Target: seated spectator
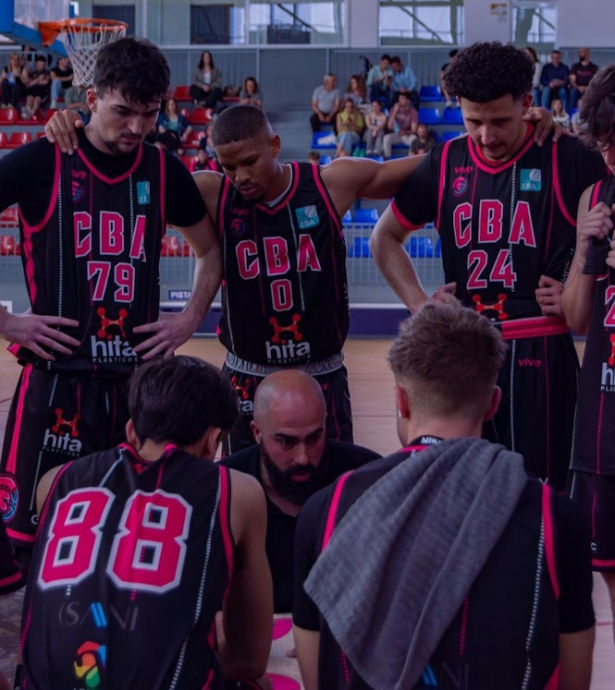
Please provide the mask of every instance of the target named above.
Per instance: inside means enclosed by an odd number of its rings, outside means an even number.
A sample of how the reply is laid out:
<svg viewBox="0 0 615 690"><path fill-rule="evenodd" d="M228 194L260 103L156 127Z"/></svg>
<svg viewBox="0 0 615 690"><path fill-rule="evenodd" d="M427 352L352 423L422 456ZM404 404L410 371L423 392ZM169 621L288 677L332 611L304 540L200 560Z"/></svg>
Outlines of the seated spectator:
<svg viewBox="0 0 615 690"><path fill-rule="evenodd" d="M171 134L175 138L177 143L176 148L181 149L181 144L186 142L193 130L185 116L177 111L177 103L174 98L170 98L165 101L164 108L161 112L158 119L158 130L159 134L167 132Z"/></svg>
<svg viewBox="0 0 615 690"><path fill-rule="evenodd" d="M64 97L64 104L66 109L77 112L86 126L90 119L91 114L87 102L87 86L74 84L66 90Z"/></svg>
<svg viewBox="0 0 615 690"><path fill-rule="evenodd" d="M202 54L198 64L193 75L192 83L189 90L189 94L195 105L199 105L210 108L214 108L222 96L222 76L221 72L214 64L213 58L210 52L206 50Z"/></svg>
<svg viewBox="0 0 615 690"><path fill-rule="evenodd" d="M177 138L172 132L165 131L161 133L158 132L154 141L154 145L163 150L175 155L180 155Z"/></svg>
<svg viewBox="0 0 615 690"><path fill-rule="evenodd" d="M552 102L551 106L553 121L561 126L566 130L570 131L570 119L569 114L565 111L564 106L562 102L559 98L555 98Z"/></svg>
<svg viewBox="0 0 615 690"><path fill-rule="evenodd" d="M326 405L322 390L314 378L298 370L287 370L274 373L265 378L256 390L254 401L254 418L251 425L256 445L228 456L221 461L222 465L255 476L265 491L268 513L266 547L274 584L274 612L291 612L293 603L294 535L297 518L307 498L321 488L327 486L344 473L379 457L376 453L356 445L326 439Z"/></svg>
<svg viewBox="0 0 615 690"><path fill-rule="evenodd" d="M135 370L129 384L130 418L126 426L127 443L53 469L42 478L37 493L40 520L31 566L32 581L26 593L23 639L23 688L150 688L175 687L188 690L222 686L222 676L234 681L258 679L265 672L272 636L272 585L265 549L266 507L262 488L250 477L213 462L220 439L238 416L232 387L216 368L194 357L179 356L147 363ZM83 611L78 625L67 625L63 610ZM112 612L125 612L128 605L130 625L117 624ZM99 616L85 615L93 602L101 602ZM215 620L220 610L223 639L217 639Z"/></svg>
<svg viewBox="0 0 615 690"><path fill-rule="evenodd" d="M50 73L47 67L47 61L45 55L37 55L34 70L27 75L26 104L22 108L20 117L24 120L31 120L42 104L48 100L50 95Z"/></svg>
<svg viewBox="0 0 615 690"><path fill-rule="evenodd" d="M521 456L480 438L483 421L492 417L502 396L496 382L507 348L500 332L485 318L449 297L447 303L427 303L403 324L388 356L395 378L398 432L403 450L350 473L309 499L298 518L295 546L294 636L305 689L386 688L464 688L470 690L515 690L519 688L589 690L595 626L592 598L590 531L569 499L526 473Z"/></svg>
<svg viewBox="0 0 615 690"><path fill-rule="evenodd" d="M308 155L308 162L309 162L314 165L319 166L320 166L320 159L321 157L319 152L317 151L311 151Z"/></svg>
<svg viewBox="0 0 615 690"><path fill-rule="evenodd" d="M371 108L365 119L366 129L363 138L367 148L366 155L383 156L383 145L384 134L386 130L387 118L386 114L382 112L382 107L380 101L374 100L371 104Z"/></svg>
<svg viewBox="0 0 615 690"><path fill-rule="evenodd" d="M365 126L363 116L355 105L353 99L349 98L345 100L343 110L337 114L337 149L334 157L351 156L355 146L360 143L362 134Z"/></svg>
<svg viewBox="0 0 615 690"><path fill-rule="evenodd" d="M417 89L417 79L415 74L410 66L404 66L399 56L394 56L391 58L392 80L393 102L397 102L399 95L402 93L408 96L414 108L418 110L419 106L419 95Z"/></svg>
<svg viewBox="0 0 615 690"><path fill-rule="evenodd" d="M263 94L255 78L253 77L249 77L245 79L244 84L239 96L241 104L250 104L263 108Z"/></svg>
<svg viewBox="0 0 615 690"><path fill-rule="evenodd" d="M587 127L587 123L581 120L581 113L583 105L583 98L580 98L577 103L578 109L571 117L571 129L573 134L577 136L586 131Z"/></svg>
<svg viewBox="0 0 615 690"><path fill-rule="evenodd" d="M579 61L573 64L569 74L570 86L569 107L570 111L576 107L580 98L585 91L591 80L600 67L590 61L591 52L589 48L584 47L579 49L578 53Z"/></svg>
<svg viewBox="0 0 615 690"><path fill-rule="evenodd" d="M370 94L370 101L378 100L387 108L391 107L393 98L392 86L393 72L390 65L391 59L388 54L383 54L378 65L374 65L370 70L367 77L367 84Z"/></svg>
<svg viewBox="0 0 615 690"><path fill-rule="evenodd" d="M19 100L26 96L26 92L27 72L22 65L20 57L18 53L11 53L9 60L9 65L4 68L0 75L0 81L3 107L16 107Z"/></svg>
<svg viewBox="0 0 615 690"><path fill-rule="evenodd" d="M410 147L409 155L416 155L425 154L435 146L436 142L436 137L434 131L429 129L426 124L419 123L417 127L417 137L411 142Z"/></svg>
<svg viewBox="0 0 615 690"><path fill-rule="evenodd" d="M566 110L568 101L569 71L569 67L562 62L561 53L558 49L551 52L551 62L546 64L542 69L540 82L542 86L541 99L541 105L549 110L551 102L554 98L559 97Z"/></svg>
<svg viewBox="0 0 615 690"><path fill-rule="evenodd" d="M335 130L336 124L336 115L340 108L340 98L339 91L336 87L336 76L330 73L325 75L323 85L316 87L312 96L312 108L313 112L310 119L311 128L314 133L320 131L321 124L326 123L331 123Z"/></svg>
<svg viewBox="0 0 615 690"><path fill-rule="evenodd" d="M363 110L365 106L369 106L369 102L366 83L362 75L354 74L350 79L344 95L344 100L352 99L358 109Z"/></svg>
<svg viewBox="0 0 615 690"><path fill-rule="evenodd" d="M444 86L443 80L443 76L445 71L450 63L450 61L444 64L441 69L440 74L441 90L442 94L445 98L445 107L456 107L457 105L455 94L451 94L447 92ZM449 52L449 59L453 60L460 50L454 49Z"/></svg>
<svg viewBox="0 0 615 690"><path fill-rule="evenodd" d="M196 160L191 167L191 172L196 172L206 170L221 172L221 168L216 158L210 158L206 146L199 146L196 155Z"/></svg>
<svg viewBox="0 0 615 690"><path fill-rule="evenodd" d="M68 57L59 57L56 66L50 71L51 83L51 102L50 107L56 110L58 103L58 99L64 96L67 89L72 85L73 79L73 71Z"/></svg>
<svg viewBox="0 0 615 690"><path fill-rule="evenodd" d="M389 116L388 125L390 132L384 136L384 157L387 159L391 158L393 145L403 143L409 146L412 142L416 135L418 124L418 114L417 110L413 108L407 95L405 94L400 94L398 101L393 107Z"/></svg>
<svg viewBox="0 0 615 690"><path fill-rule="evenodd" d="M541 102L541 84L540 82L542 70L542 65L539 60L536 50L532 46L528 46L523 49L531 59L534 65L534 75L532 85L533 106L539 106Z"/></svg>

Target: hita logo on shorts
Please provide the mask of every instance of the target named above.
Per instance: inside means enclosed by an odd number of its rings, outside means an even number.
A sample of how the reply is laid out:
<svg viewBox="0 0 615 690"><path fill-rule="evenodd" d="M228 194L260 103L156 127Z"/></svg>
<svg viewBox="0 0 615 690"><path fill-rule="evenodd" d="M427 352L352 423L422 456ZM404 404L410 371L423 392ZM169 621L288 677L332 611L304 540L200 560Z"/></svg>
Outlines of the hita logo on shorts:
<svg viewBox="0 0 615 690"><path fill-rule="evenodd" d="M611 393L615 392L615 333L610 335L611 353L607 361L602 363L601 380L601 387L600 385L601 392L606 392Z"/></svg>
<svg viewBox="0 0 615 690"><path fill-rule="evenodd" d="M238 400L238 407L241 414L245 414L252 415L254 410L253 402L250 398L250 388L253 387L253 379L249 378L243 385L239 385L239 379L235 374L231 378L231 383L236 393Z"/></svg>
<svg viewBox="0 0 615 690"><path fill-rule="evenodd" d="M291 364L297 362L310 360L310 344L304 340L304 336L300 331L299 324L301 320L301 314L293 314L291 318L291 323L287 324L280 324L278 317L271 317L269 321L273 328L274 332L270 340L265 341L267 360L273 364ZM282 337L284 333L289 337Z"/></svg>
<svg viewBox="0 0 615 690"><path fill-rule="evenodd" d="M137 362L138 358L131 345L125 340L126 336L124 322L128 314L127 309L120 309L117 318L113 319L108 315L105 307L99 307L97 313L100 318L100 327L96 335L91 335L91 354L93 362L104 363L128 363Z"/></svg>
<svg viewBox="0 0 615 690"><path fill-rule="evenodd" d="M56 423L50 428L46 429L43 441L43 446L47 451L61 453L77 457L81 454L82 446L82 442L78 440L79 435L77 424L80 419L80 414L76 412L72 419L65 416L62 408L55 408Z"/></svg>

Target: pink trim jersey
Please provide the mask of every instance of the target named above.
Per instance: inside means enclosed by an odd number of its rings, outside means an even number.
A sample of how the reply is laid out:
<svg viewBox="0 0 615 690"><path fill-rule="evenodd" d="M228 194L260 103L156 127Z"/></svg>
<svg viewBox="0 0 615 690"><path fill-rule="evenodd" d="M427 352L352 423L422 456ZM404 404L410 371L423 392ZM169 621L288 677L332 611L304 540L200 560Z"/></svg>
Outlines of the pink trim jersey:
<svg viewBox="0 0 615 690"><path fill-rule="evenodd" d="M229 352L248 362L264 365L289 365L320 361L339 353L347 336L349 320L348 295L345 261L346 252L341 223L316 165L291 163L292 180L289 190L275 206L246 201L226 177L222 185L218 208L218 228L222 245L224 274L220 340Z"/></svg>

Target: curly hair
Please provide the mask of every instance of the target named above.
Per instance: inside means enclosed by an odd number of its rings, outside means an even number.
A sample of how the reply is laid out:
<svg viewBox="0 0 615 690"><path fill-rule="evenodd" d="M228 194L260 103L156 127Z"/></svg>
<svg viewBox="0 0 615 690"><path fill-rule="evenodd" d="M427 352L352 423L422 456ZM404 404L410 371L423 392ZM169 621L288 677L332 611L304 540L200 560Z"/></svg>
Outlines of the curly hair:
<svg viewBox="0 0 615 690"><path fill-rule="evenodd" d="M486 103L510 94L516 100L531 91L534 72L534 65L531 58L522 50L509 44L504 45L499 42L478 42L459 52L455 59L451 61L443 76L444 87L447 92L477 103Z"/></svg>
<svg viewBox="0 0 615 690"><path fill-rule="evenodd" d="M582 103L579 114L581 122L586 123L587 127L582 136L586 143L592 148L605 148L615 144L615 65L610 65L597 72L591 80L582 97Z"/></svg>

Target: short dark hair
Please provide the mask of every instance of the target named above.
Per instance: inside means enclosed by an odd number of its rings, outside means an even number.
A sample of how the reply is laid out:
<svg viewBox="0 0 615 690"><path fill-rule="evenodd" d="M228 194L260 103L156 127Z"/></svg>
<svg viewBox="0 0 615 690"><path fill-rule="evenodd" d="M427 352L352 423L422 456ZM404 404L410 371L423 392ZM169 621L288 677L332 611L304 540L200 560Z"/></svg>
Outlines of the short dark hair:
<svg viewBox="0 0 615 690"><path fill-rule="evenodd" d="M390 62L396 64L402 64L402 61L400 57L396 55L392 57L391 56Z"/></svg>
<svg viewBox="0 0 615 690"><path fill-rule="evenodd" d="M98 54L93 75L93 85L99 95L106 91L118 89L127 101L144 105L163 98L168 90L170 82L170 71L166 58L156 46L147 40L129 37L120 39L101 48Z"/></svg>
<svg viewBox="0 0 615 690"><path fill-rule="evenodd" d="M231 428L238 415L237 401L230 383L216 367L196 357L176 356L168 359L149 362L137 368L129 380L129 411L137 436L141 442L150 439L157 443L168 441L180 446L187 446L199 441L211 426L225 431Z"/></svg>
<svg viewBox="0 0 615 690"><path fill-rule="evenodd" d="M504 45L499 42L477 42L459 52L455 59L451 61L443 76L444 87L447 92L476 103L486 103L510 94L515 101L531 91L534 72L534 65L531 59L526 53L510 44Z"/></svg>
<svg viewBox="0 0 615 690"><path fill-rule="evenodd" d="M223 111L215 121L212 132L212 138L214 146L219 146L251 139L264 139L270 137L272 133L271 126L264 111L256 106L247 104L234 106Z"/></svg>
<svg viewBox="0 0 615 690"><path fill-rule="evenodd" d="M581 121L587 124L586 130L582 133L582 137L590 147L594 148L599 146L606 147L615 144L615 63L599 70L592 78L583 95L579 115Z"/></svg>
<svg viewBox="0 0 615 690"><path fill-rule="evenodd" d="M561 55L561 51L557 49L553 49L551 52L551 54L557 54Z"/></svg>
<svg viewBox="0 0 615 690"><path fill-rule="evenodd" d="M400 325L400 331L391 348L389 355L389 363L396 379L409 382L416 397L415 401L425 409L436 414L453 415L467 408L471 411L480 411L489 401L499 372L504 360L507 347L500 333L487 318L451 299L448 303L428 303Z"/></svg>
<svg viewBox="0 0 615 690"><path fill-rule="evenodd" d="M386 59L387 61L391 62L391 58L389 54L382 54L380 60L381 61Z"/></svg>

